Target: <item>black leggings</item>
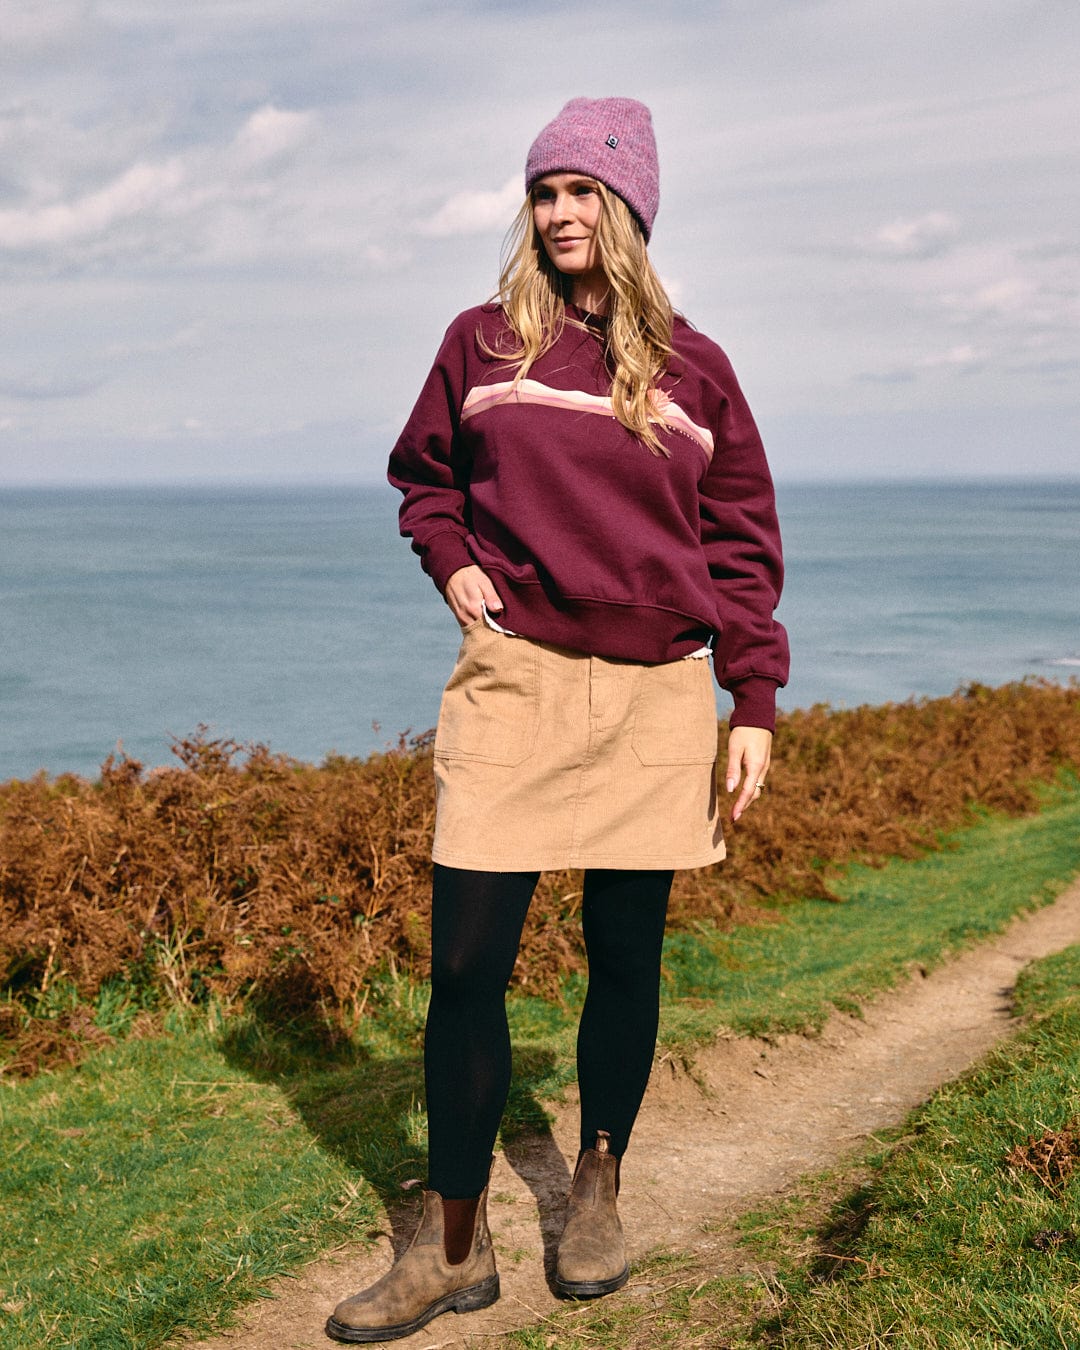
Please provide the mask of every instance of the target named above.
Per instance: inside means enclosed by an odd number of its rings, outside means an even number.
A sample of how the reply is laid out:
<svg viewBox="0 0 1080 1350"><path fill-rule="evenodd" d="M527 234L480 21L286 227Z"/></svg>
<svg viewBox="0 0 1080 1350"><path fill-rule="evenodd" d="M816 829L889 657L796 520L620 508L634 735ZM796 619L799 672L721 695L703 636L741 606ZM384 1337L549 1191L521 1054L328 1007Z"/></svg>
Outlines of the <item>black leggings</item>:
<svg viewBox="0 0 1080 1350"><path fill-rule="evenodd" d="M511 1074L511 1050L504 998L519 946L522 928L539 873L488 873L434 865L432 925L432 991L425 1038L425 1074L429 1131L429 1187L449 1199L479 1196L487 1182L490 1157L508 1093ZM583 931L589 964L589 985L578 1034L577 1061L581 1106L581 1147L593 1147L598 1129L610 1132L610 1151L622 1157L649 1078L657 1033L661 950L672 871L587 870L583 896Z"/></svg>

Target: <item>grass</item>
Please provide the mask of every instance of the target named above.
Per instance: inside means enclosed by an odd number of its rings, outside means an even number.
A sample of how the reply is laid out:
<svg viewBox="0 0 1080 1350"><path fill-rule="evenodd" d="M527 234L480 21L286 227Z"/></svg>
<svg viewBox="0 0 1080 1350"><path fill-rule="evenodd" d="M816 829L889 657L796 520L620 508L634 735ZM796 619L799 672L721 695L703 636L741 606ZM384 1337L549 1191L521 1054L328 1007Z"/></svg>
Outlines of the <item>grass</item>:
<svg viewBox="0 0 1080 1350"><path fill-rule="evenodd" d="M869 997L900 982L915 967L930 969L950 953L1001 931L1013 916L1049 900L1080 870L1080 784L1071 775L1043 793L1044 811L1021 820L984 816L979 825L950 837L944 848L912 861L892 863L880 869L852 865L834 885L843 902L807 901L777 909L772 923L719 931L700 924L692 933L676 932L667 939L665 967L671 1005L662 1030L668 1044L703 1039L721 1025L743 1035L818 1030L833 1010L854 1011Z"/></svg>
<svg viewBox="0 0 1080 1350"><path fill-rule="evenodd" d="M212 1028L202 1028L175 1027L172 1034L153 1040L131 1040L92 1056L74 1073L43 1076L0 1094L0 1143L5 1161L2 1202L4 1238L0 1260L0 1343L5 1347L75 1346L99 1349L158 1345L179 1326L211 1326L223 1309L267 1286L268 1281L334 1243L378 1224L377 1196L357 1180L345 1159L322 1147L280 1089L236 1072L216 1046Z"/></svg>
<svg viewBox="0 0 1080 1350"><path fill-rule="evenodd" d="M94 1052L78 1067L23 1081L0 1080L0 1148L8 1164L0 1178L5 1238L0 1264L0 1347L154 1347L183 1328L208 1331L281 1272L346 1239L362 1238L384 1223L384 1206L399 1201L401 1181L424 1175L420 1048L426 995L423 985L385 972L370 987L366 1011L349 1038L274 1019L267 1007L224 1018L213 1012L176 1014L165 1036L139 1039L139 1018L114 990L94 1014L129 1038ZM1080 869L1080 793L1075 779L1064 779L1046 793L1042 812L1022 819L987 818L934 855L845 874L842 903L814 900L785 905L768 925L721 932L706 925L672 936L667 946L662 1043L687 1052L725 1027L765 1033L820 1026L832 1007L852 1007L901 978L914 962L928 967L956 948L1000 929L1011 915L1045 901ZM543 1128L549 1104L573 1077L573 1032L581 980L570 979L561 1004L518 995L511 999L517 1075L505 1132ZM655 1333L674 1302L688 1310L730 1297L755 1318L763 1296L792 1301L786 1287L742 1281L719 1293L710 1276L667 1259L656 1269L645 1322ZM786 1304L776 1335L804 1335ZM1043 1198L1035 1196L1029 1218L1053 1227ZM729 1344L721 1340L653 1340L636 1344ZM581 1344L621 1344L602 1329ZM1013 1143L1029 1128L1017 1104ZM594 1315L612 1317L618 1306L610 1300Z"/></svg>
<svg viewBox="0 0 1080 1350"><path fill-rule="evenodd" d="M504 1339L519 1350L588 1350L616 1344L625 1350L651 1350L655 1347L807 1350L1078 1350L1080 1341L1080 945L1030 966L1018 981L1017 1006L1030 1017L1029 1026L916 1112L904 1127L874 1141L834 1170L806 1178L779 1202L730 1224L718 1224L718 1251L711 1256L657 1254L639 1265L626 1292L599 1305L582 1305ZM1044 1165L1050 1139L1058 1141L1058 1167Z"/></svg>
<svg viewBox="0 0 1080 1350"><path fill-rule="evenodd" d="M1019 1164L1045 1134L1070 1140L1059 1156L1080 1165L1080 999L1080 945L1039 964L1019 981L1018 1002L1035 1019L1024 1035L992 1054L976 1071L942 1090L913 1120L914 1139L895 1154L853 1203L849 1238L837 1244L842 1261L823 1271L822 1283L808 1285L773 1324L774 1336L786 1347L881 1347L899 1344L936 1350L985 1350L1000 1346L1080 1348L1080 1166L1030 1170Z"/></svg>

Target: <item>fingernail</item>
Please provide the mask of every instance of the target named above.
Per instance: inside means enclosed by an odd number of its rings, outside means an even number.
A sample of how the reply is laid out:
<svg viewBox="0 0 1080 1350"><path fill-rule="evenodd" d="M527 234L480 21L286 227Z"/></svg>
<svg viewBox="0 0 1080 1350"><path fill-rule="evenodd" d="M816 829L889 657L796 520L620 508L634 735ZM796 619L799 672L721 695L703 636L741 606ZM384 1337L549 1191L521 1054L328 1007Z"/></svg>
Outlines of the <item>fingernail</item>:
<svg viewBox="0 0 1080 1350"><path fill-rule="evenodd" d="M726 781L726 788L729 793L733 791L736 785L736 780L732 778L728 778Z"/></svg>

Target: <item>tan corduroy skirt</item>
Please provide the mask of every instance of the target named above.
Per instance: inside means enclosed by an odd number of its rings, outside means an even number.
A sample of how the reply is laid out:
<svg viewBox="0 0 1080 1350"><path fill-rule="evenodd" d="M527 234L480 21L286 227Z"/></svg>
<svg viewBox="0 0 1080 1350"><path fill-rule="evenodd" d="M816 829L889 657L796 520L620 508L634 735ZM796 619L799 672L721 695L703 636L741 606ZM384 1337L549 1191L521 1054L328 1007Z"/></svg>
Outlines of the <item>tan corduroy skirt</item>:
<svg viewBox="0 0 1080 1350"><path fill-rule="evenodd" d="M465 630L458 659L443 696L434 747L437 805L433 860L443 865L485 871L553 870L571 867L667 869L705 866L725 857L716 780L717 719L709 660L689 658L655 666L591 656L493 630L480 619Z"/></svg>

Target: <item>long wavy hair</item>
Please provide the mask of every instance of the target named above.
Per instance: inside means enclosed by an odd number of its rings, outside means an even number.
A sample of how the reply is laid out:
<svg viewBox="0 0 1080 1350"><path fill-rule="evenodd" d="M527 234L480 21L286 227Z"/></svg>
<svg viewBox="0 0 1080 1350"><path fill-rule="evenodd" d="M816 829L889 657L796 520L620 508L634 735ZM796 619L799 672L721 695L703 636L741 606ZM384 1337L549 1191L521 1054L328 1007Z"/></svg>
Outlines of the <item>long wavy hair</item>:
<svg viewBox="0 0 1080 1350"><path fill-rule="evenodd" d="M602 183L596 183L601 205L597 228L598 255L610 289L605 339L605 357L612 376L612 406L617 420L658 455L667 455L654 427L661 420L653 393L672 356L673 307L650 261L643 232L624 201ZM565 312L572 293L573 278L562 273L551 263L533 219L533 200L529 194L507 233L498 290L491 300L501 305L518 345L509 350L489 350L489 354L517 365L514 384L525 378L533 364L556 343L566 322L578 323Z"/></svg>

